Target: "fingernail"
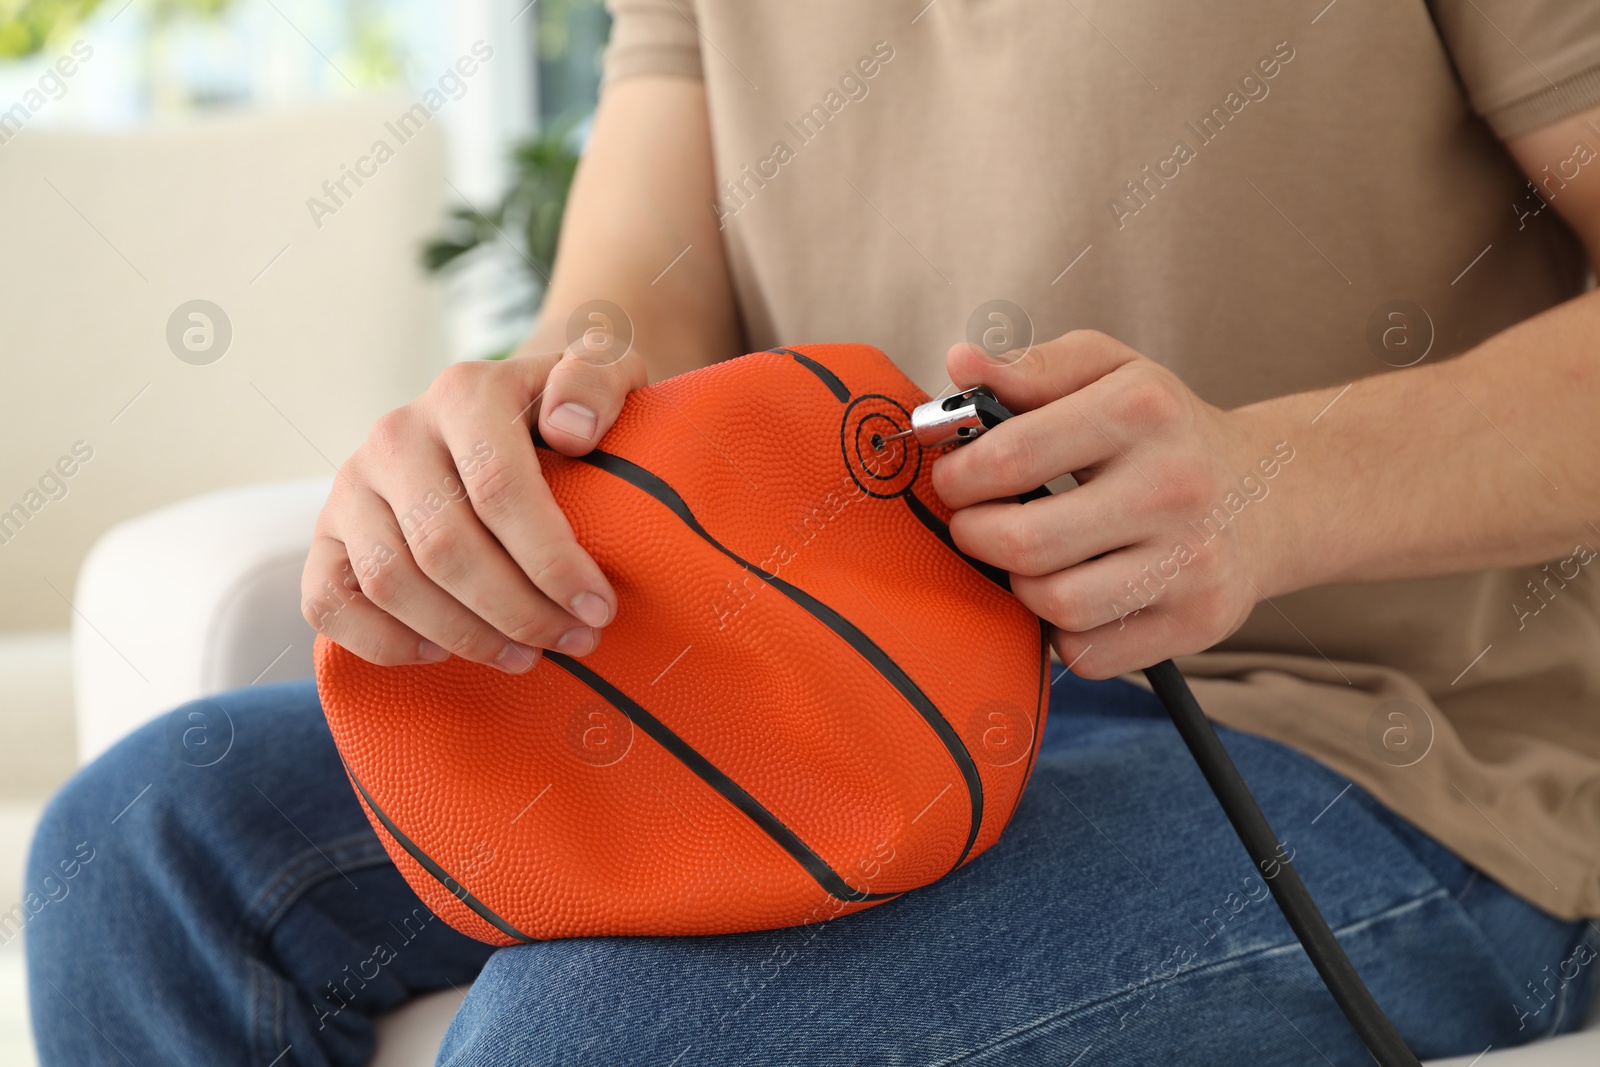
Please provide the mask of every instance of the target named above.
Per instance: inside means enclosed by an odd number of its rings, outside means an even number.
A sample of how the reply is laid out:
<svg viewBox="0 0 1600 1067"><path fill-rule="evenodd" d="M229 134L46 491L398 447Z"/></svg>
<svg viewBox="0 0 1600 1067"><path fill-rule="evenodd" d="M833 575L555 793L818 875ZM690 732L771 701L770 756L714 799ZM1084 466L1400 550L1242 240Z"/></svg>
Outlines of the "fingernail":
<svg viewBox="0 0 1600 1067"><path fill-rule="evenodd" d="M593 439L598 418L593 411L577 403L567 402L556 407L548 417L548 423L555 428L586 440Z"/></svg>
<svg viewBox="0 0 1600 1067"><path fill-rule="evenodd" d="M432 641L424 639L418 644L418 656L426 662L441 662L450 658L449 651Z"/></svg>
<svg viewBox="0 0 1600 1067"><path fill-rule="evenodd" d="M514 642L508 642L496 660L496 665L506 672L517 674L523 673L534 667L540 653L537 649Z"/></svg>
<svg viewBox="0 0 1600 1067"><path fill-rule="evenodd" d="M594 593L586 591L577 595L570 603L571 612L591 627L600 627L605 625L609 618L610 610L604 599Z"/></svg>
<svg viewBox="0 0 1600 1067"><path fill-rule="evenodd" d="M589 653L596 645L595 631L587 627L578 627L566 631L558 640L555 646L557 650L571 655L579 656Z"/></svg>

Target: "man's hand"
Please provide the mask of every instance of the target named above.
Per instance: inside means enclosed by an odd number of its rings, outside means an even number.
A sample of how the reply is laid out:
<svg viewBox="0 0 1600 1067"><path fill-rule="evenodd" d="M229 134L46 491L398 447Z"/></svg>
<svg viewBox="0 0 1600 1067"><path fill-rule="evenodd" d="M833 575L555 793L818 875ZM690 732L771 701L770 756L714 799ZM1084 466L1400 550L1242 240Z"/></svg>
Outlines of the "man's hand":
<svg viewBox="0 0 1600 1067"><path fill-rule="evenodd" d="M1052 643L1064 662L1084 678L1107 678L1211 646L1237 629L1261 597L1271 548L1260 508L1224 506L1253 497L1247 487L1275 474L1284 458L1249 417L1212 408L1164 368L1103 333L1077 330L1053 341L994 357L970 343L953 346L946 359L951 378L960 389L987 384L1017 416L936 461L933 484L953 513L950 532L962 551L1009 571L1017 598L1052 625ZM1053 496L1018 504L1014 497L1069 472L1080 485Z"/></svg>
<svg viewBox="0 0 1600 1067"><path fill-rule="evenodd" d="M716 193L704 86L687 78L639 76L615 82L602 94L587 151L579 164L563 220L558 257L539 316L540 327L512 360L458 364L443 372L422 398L381 418L360 450L344 465L319 520L302 582L303 614L319 631L368 661L386 665L438 661L455 655L515 673L532 668L542 647L580 656L592 650L617 610L617 595L575 537L541 474L531 437L532 423L549 447L570 457L587 453L609 429L632 388L742 352L738 318L715 217L703 207ZM614 357L616 334L593 336L605 316L585 315L585 306L604 298L626 320L633 345Z"/></svg>
<svg viewBox="0 0 1600 1067"><path fill-rule="evenodd" d="M645 364L636 354L617 360L587 358L576 346L565 354L457 364L444 371L421 398L380 418L363 446L344 464L319 519L302 581L303 613L313 627L366 660L385 665L441 661L453 654L516 674L532 668L542 647L580 656L592 651L616 610L616 596L600 569L580 546L541 474L530 431L536 413L539 434L552 449L573 457L589 452L614 421L628 392L645 384Z"/></svg>

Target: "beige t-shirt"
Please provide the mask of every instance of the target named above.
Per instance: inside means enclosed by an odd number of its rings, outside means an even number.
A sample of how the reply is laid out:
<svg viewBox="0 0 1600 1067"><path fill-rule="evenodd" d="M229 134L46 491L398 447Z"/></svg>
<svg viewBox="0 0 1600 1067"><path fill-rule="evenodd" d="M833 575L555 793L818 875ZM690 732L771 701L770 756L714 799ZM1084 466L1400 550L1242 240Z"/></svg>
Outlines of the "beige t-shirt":
<svg viewBox="0 0 1600 1067"><path fill-rule="evenodd" d="M1441 360L1583 290L1587 269L1577 240L1545 204L1585 167L1600 168L1600 130L1544 173L1538 198L1499 142L1600 102L1600 3L1565 0L1297 0L1291 4L993 0L612 0L615 23L606 62L607 81L648 73L703 78L708 92L722 228L750 349L833 340L876 344L932 394L947 387L943 356L990 300L1023 310L1040 341L1079 327L1099 328L1174 370L1207 401L1226 407L1363 378L1418 357ZM1571 552L1544 568L1312 589L1260 605L1243 629L1215 650L1180 663L1212 718L1292 745L1346 775L1514 891L1561 917L1600 917L1600 562L1600 530L1577 528ZM1237 507L1260 507L1271 480L1242 484ZM1336 406L1300 431L1307 439L1339 422ZM1281 836L1316 834L1309 820ZM1273 476L1296 477L1292 459Z"/></svg>

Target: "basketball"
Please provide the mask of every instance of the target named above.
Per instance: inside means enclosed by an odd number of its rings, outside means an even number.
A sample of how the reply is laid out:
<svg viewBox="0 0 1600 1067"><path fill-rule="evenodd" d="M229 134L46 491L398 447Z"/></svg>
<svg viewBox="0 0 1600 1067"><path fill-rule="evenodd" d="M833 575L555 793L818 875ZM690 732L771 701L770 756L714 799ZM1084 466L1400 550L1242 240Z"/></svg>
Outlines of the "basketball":
<svg viewBox="0 0 1600 1067"><path fill-rule="evenodd" d="M496 946L574 936L720 934L822 922L930 884L992 847L1010 819L1029 776L1047 709L1049 659L1042 623L1010 594L1006 575L957 551L930 477L934 456L908 437L880 446L927 397L874 347L831 343L755 353L636 390L594 452L575 460L540 447L540 466L577 536L616 589L619 609L594 652L579 659L548 651L522 676L457 659L435 664L379 668L319 636L315 662L321 701L353 788L383 844L425 904L457 930Z"/></svg>

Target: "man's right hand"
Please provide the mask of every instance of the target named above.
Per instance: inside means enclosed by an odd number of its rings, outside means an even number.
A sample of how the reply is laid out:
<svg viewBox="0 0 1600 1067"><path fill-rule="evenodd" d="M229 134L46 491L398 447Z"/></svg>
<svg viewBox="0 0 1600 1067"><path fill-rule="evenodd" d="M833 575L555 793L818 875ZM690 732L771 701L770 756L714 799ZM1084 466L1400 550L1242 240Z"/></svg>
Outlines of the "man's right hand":
<svg viewBox="0 0 1600 1067"><path fill-rule="evenodd" d="M453 655L517 674L533 667L543 647L580 657L594 649L617 608L616 594L598 566L580 546L541 473L530 431L536 416L539 436L555 451L574 457L590 451L616 419L627 393L646 384L645 362L636 354L614 361L593 359L575 347L564 354L456 364L442 372L421 398L378 419L364 444L345 462L319 518L302 580L303 615L317 630L364 659L382 665L439 662Z"/></svg>

